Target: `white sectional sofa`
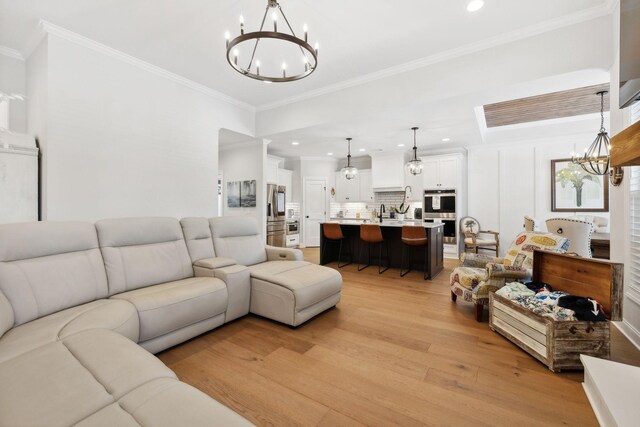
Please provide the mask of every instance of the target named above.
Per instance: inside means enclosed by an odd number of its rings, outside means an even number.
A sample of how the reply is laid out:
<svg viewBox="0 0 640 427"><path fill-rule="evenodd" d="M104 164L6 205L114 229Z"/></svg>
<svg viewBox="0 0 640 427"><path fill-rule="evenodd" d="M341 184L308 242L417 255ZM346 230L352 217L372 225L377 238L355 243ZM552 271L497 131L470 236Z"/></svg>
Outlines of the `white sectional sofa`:
<svg viewBox="0 0 640 427"><path fill-rule="evenodd" d="M258 235L255 220L188 218L181 221L171 218L129 218L104 220L95 224L78 222L53 222L0 225L0 426L121 426L216 426L251 425L247 420L194 388L179 381L173 372L151 354L172 346L252 312L295 326L339 302L342 279L334 270L302 262L300 251L265 247ZM240 264L254 260L249 267Z"/></svg>

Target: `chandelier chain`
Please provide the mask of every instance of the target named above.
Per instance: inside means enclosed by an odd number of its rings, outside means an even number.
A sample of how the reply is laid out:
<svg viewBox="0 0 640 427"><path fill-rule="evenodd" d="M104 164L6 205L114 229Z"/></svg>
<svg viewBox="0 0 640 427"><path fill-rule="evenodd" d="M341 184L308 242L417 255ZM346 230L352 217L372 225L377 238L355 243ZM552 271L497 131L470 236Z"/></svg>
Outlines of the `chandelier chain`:
<svg viewBox="0 0 640 427"><path fill-rule="evenodd" d="M258 37L255 42L254 46L250 60L247 70L247 72L250 72L254 60L255 54L260 40ZM270 7L271 6L267 5L260 27L259 31L263 31L264 24L266 20Z"/></svg>

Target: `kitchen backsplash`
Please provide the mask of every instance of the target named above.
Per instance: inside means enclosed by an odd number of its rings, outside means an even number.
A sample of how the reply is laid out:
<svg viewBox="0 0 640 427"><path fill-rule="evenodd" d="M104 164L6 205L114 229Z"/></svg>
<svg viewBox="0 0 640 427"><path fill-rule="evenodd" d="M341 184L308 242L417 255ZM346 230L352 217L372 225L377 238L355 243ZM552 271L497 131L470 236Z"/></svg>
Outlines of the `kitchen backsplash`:
<svg viewBox="0 0 640 427"><path fill-rule="evenodd" d="M389 211L392 206L398 207L402 204L404 193L402 192L386 192L382 193L375 193L374 203L349 203L331 202L330 209L330 214L331 218L336 218L341 210L345 218L355 218L357 212L360 212L360 216L363 218L369 218L371 211L375 209L377 211L382 203L386 208L385 218L389 216ZM422 202L411 202L409 211L407 213L407 217L413 218L413 213L415 208L422 208Z"/></svg>
<svg viewBox="0 0 640 427"><path fill-rule="evenodd" d="M286 205L286 218L289 219L299 219L300 217L300 203L294 202L287 202ZM291 217L289 214L289 210L293 210L293 214Z"/></svg>

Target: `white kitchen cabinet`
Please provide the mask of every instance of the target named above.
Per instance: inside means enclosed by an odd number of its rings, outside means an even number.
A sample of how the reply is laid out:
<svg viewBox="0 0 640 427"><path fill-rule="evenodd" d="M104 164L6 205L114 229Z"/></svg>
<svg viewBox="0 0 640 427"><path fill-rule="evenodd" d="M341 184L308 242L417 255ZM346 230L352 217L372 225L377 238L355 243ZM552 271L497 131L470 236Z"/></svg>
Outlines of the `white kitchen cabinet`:
<svg viewBox="0 0 640 427"><path fill-rule="evenodd" d="M422 158L424 166L423 175L424 189L457 189L460 185L460 155L445 156L427 157Z"/></svg>
<svg viewBox="0 0 640 427"><path fill-rule="evenodd" d="M278 178L279 160L271 158L267 158L265 165L265 176L267 184L278 184Z"/></svg>
<svg viewBox="0 0 640 427"><path fill-rule="evenodd" d="M374 201L374 194L372 184L372 170L360 170L358 176L359 174L359 193L360 201L365 203Z"/></svg>
<svg viewBox="0 0 640 427"><path fill-rule="evenodd" d="M401 191L404 187L404 176L405 154L401 152L384 153L371 154L372 164L372 186L374 190L391 191Z"/></svg>
<svg viewBox="0 0 640 427"><path fill-rule="evenodd" d="M405 167L405 180L404 184L411 187L411 192L407 194L407 200L411 202L421 202L423 198L424 186L424 179L423 175L426 172L423 168L423 174L417 175L414 175L408 172Z"/></svg>
<svg viewBox="0 0 640 427"><path fill-rule="evenodd" d="M336 176L336 201L341 202L360 202L359 174L353 179L347 180L343 173L337 171Z"/></svg>
<svg viewBox="0 0 640 427"><path fill-rule="evenodd" d="M292 196L293 192L292 183L293 172L285 169L278 169L278 177L277 182L279 186L286 186L285 198L286 202L292 202Z"/></svg>

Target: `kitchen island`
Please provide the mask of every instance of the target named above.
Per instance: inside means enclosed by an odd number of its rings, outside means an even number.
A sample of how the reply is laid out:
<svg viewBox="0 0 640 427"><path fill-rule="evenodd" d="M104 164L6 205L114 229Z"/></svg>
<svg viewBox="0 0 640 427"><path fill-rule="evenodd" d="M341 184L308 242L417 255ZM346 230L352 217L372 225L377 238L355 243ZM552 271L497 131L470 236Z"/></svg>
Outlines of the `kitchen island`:
<svg viewBox="0 0 640 427"><path fill-rule="evenodd" d="M443 223L424 223L420 221L408 221L386 220L379 224L385 241L389 246L389 265L396 268L400 268L403 244L401 238L403 225L418 225L424 227L427 232L427 279L434 279L443 269ZM326 222L340 224L345 239L343 246L342 261L347 261L350 247L353 251L353 262L357 264L359 260L363 264L367 264L367 249L360 250L364 243L360 241L360 225L365 223L370 225L371 221L355 220L332 220ZM338 260L339 244L325 238L322 229L324 223L320 223L320 264L324 265ZM424 271L425 248L419 247L411 250L411 266L412 270ZM372 249L371 265L377 265L378 248ZM387 265L384 248L382 264Z"/></svg>

